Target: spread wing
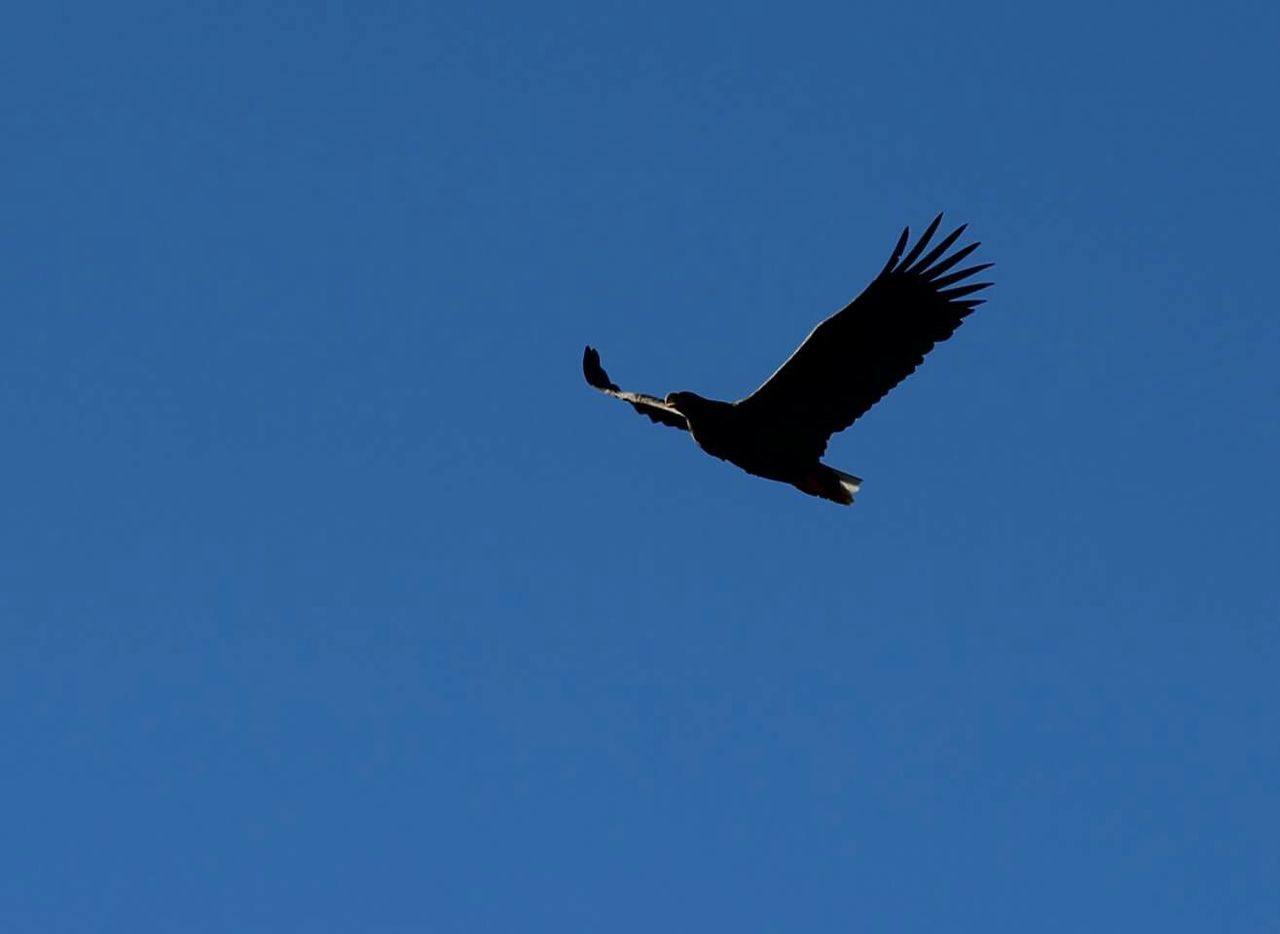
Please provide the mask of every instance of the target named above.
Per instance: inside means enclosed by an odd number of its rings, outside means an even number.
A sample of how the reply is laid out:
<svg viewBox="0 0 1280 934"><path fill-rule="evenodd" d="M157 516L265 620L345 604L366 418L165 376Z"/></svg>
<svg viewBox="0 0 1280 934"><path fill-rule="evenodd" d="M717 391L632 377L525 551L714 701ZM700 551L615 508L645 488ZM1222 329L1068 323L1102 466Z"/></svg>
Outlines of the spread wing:
<svg viewBox="0 0 1280 934"><path fill-rule="evenodd" d="M946 255L965 229L963 225L924 253L943 216L937 216L905 257L909 228L903 231L886 266L856 299L817 326L803 343L761 387L736 404L793 444L821 455L830 436L850 425L917 368L935 344L950 337L969 313L985 300L968 297L992 284L988 282L965 284L964 280L989 267L988 263L949 272L980 245L976 242Z"/></svg>
<svg viewBox="0 0 1280 934"><path fill-rule="evenodd" d="M587 345L583 358L583 372L588 384L606 394L628 403L639 413L645 415L653 421L687 431L688 426L685 417L677 410L661 399L646 394L624 391L611 381L600 363L599 352Z"/></svg>

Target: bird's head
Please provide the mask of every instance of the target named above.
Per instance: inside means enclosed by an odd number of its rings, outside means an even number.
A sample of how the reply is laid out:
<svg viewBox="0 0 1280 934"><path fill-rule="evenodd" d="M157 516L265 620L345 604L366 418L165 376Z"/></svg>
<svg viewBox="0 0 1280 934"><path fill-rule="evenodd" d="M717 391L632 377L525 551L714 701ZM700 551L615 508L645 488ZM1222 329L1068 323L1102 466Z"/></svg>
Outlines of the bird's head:
<svg viewBox="0 0 1280 934"><path fill-rule="evenodd" d="M668 405L673 407L686 416L698 408L700 403L707 401L693 392L683 391L668 393L664 401Z"/></svg>

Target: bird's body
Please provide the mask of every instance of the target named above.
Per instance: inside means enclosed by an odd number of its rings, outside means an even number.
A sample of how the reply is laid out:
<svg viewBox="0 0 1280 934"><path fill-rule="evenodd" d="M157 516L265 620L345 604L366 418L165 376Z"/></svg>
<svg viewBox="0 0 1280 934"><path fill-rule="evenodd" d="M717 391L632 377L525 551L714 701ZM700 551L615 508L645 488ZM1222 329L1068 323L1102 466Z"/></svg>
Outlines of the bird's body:
<svg viewBox="0 0 1280 934"><path fill-rule="evenodd" d="M948 338L981 300L965 298L991 284L979 283L950 287L992 264L984 264L943 275L977 247L976 243L945 255L964 229L960 227L921 258L942 217L938 215L906 257L902 256L909 234L904 230L887 265L857 299L817 326L789 359L756 391L736 402L707 399L691 392L673 392L664 399L618 389L601 366L598 353L589 346L584 353L583 371L589 385L628 403L653 421L689 431L701 449L756 476L791 484L806 493L849 506L862 481L820 462L830 436L850 425L918 366L933 345Z"/></svg>
<svg viewBox="0 0 1280 934"><path fill-rule="evenodd" d="M671 394L670 400L685 416L693 439L706 453L734 464L752 475L794 485L806 492L841 502L851 503L861 481L818 462L816 458L807 455L785 422L778 423L762 420L736 403L707 399L688 392ZM848 482L843 487L841 478Z"/></svg>

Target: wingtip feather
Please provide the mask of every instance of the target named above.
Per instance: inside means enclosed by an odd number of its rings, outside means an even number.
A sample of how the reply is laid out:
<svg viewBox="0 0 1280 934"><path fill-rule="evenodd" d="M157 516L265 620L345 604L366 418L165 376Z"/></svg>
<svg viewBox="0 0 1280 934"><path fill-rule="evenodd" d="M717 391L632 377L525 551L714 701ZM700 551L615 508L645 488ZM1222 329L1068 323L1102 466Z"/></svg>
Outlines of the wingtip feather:
<svg viewBox="0 0 1280 934"><path fill-rule="evenodd" d="M935 246L931 251L912 266L907 272L927 277L931 265L941 257L955 242L967 228L967 224L962 224Z"/></svg>
<svg viewBox="0 0 1280 934"><path fill-rule="evenodd" d="M933 288L940 290L950 285L983 271L991 267L994 263L981 263L955 272L932 281Z"/></svg>
<svg viewBox="0 0 1280 934"><path fill-rule="evenodd" d="M940 225L943 216L940 212L930 223L912 249L902 261L901 266L908 269L923 251Z"/></svg>
<svg viewBox="0 0 1280 934"><path fill-rule="evenodd" d="M935 281L942 275L974 252L982 243L978 241L963 247L925 271L922 275L926 280Z"/></svg>
<svg viewBox="0 0 1280 934"><path fill-rule="evenodd" d="M879 275L884 276L893 270L902 254L909 239L910 233L910 228L905 226L893 250L889 259L881 271Z"/></svg>
<svg viewBox="0 0 1280 934"><path fill-rule="evenodd" d="M948 300L953 300L980 291L989 287L994 284L991 282L980 282L945 291L939 292L939 296Z"/></svg>

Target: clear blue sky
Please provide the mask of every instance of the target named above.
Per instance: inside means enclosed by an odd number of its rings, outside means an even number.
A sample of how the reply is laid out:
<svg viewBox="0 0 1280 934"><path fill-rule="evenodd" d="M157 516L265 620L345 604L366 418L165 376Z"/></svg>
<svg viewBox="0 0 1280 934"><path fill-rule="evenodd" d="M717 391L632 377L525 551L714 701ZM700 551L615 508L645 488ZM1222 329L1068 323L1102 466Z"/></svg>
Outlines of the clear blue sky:
<svg viewBox="0 0 1280 934"><path fill-rule="evenodd" d="M5 444L0 523L0 926L7 932L778 932L1271 932L1280 929L1280 506L1277 61L1275 4L1057 4L312 3L11 4L0 18L0 426ZM851 511L746 475L586 388L578 366L587 341L624 386L734 398L757 386L817 321L863 288L906 223L919 230L938 210L969 224L996 268L991 300L900 389L831 446L828 461L867 479Z"/></svg>

